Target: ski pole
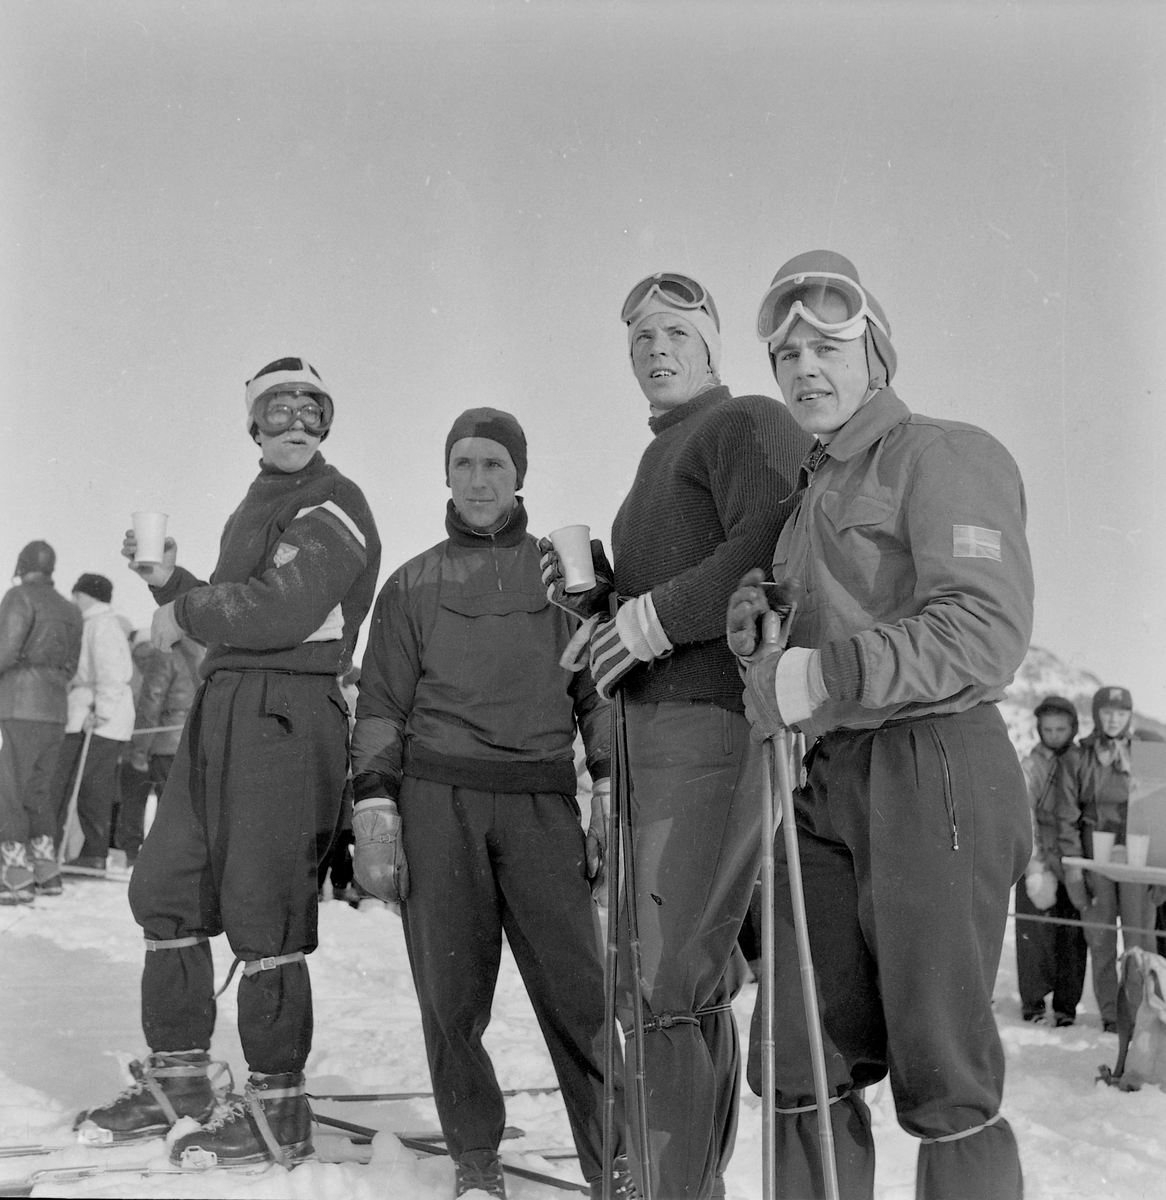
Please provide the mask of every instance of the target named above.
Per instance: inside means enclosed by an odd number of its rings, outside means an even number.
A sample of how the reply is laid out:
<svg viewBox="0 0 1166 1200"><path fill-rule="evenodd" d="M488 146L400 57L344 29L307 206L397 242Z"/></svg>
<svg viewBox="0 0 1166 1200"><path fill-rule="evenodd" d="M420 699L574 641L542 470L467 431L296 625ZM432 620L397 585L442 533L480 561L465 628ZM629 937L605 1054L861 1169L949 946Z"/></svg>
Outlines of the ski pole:
<svg viewBox="0 0 1166 1200"><path fill-rule="evenodd" d="M775 963L774 905L775 891L774 763L775 744L770 740L766 742L763 765L761 887L762 891L761 941L761 972L762 1024L761 1038L762 1060L762 1200L774 1200L776 1192L775 1133Z"/></svg>
<svg viewBox="0 0 1166 1200"><path fill-rule="evenodd" d="M816 996L816 982L809 939L790 771L790 740L788 731L782 730L772 741L789 879L807 1030L810 1045L818 1119L819 1145L827 1200L839 1200L839 1193L822 1030Z"/></svg>
<svg viewBox="0 0 1166 1200"><path fill-rule="evenodd" d="M633 834L630 807L631 783L624 698L618 689L614 694L612 707L616 777L624 779L625 797L628 802L621 811L622 848L625 907L627 916L630 969L632 978L633 1034L635 1045L635 1098L638 1129L638 1147L641 1164L640 1200L653 1200L647 1107L643 1007L642 964L639 930Z"/></svg>
<svg viewBox="0 0 1166 1200"><path fill-rule="evenodd" d="M612 1200L615 1148L615 1083L617 1050L616 1025L616 1007L618 980L618 919L620 896L620 853L621 813L626 806L624 794L626 779L622 771L617 769L613 752L613 776L609 810L606 823L606 861L603 867L606 873L608 894L608 909L604 967L604 1062L602 1152L603 1173L601 1190L602 1200ZM613 708L613 733L615 720Z"/></svg>
<svg viewBox="0 0 1166 1200"><path fill-rule="evenodd" d="M85 733L69 801L67 806L57 858L59 864L65 862L66 846L70 826L73 821L77 819L77 807L80 787L93 733L93 727L91 724Z"/></svg>

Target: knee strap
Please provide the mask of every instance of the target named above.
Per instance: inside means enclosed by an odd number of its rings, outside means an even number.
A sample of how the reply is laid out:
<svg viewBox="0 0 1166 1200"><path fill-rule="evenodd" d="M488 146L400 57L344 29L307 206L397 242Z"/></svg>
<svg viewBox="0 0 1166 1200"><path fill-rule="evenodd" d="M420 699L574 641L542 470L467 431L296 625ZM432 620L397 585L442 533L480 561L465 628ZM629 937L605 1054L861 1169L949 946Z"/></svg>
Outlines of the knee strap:
<svg viewBox="0 0 1166 1200"><path fill-rule="evenodd" d="M155 951L167 949L178 949L192 946L209 941L207 935L196 935L187 937L167 940L161 940L146 938L145 943L147 951Z"/></svg>
<svg viewBox="0 0 1166 1200"><path fill-rule="evenodd" d="M981 1124L962 1131L940 1137L919 1139L922 1144L933 1144L951 1142L963 1139L978 1133L1001 1120L1002 1114L998 1111L993 1117Z"/></svg>
<svg viewBox="0 0 1166 1200"><path fill-rule="evenodd" d="M701 1017L724 1011L731 1011L731 1001L699 1008L695 1013L666 1013L645 1018L643 1022L643 1028L645 1032L656 1032L682 1024L689 1024L699 1026ZM624 1030L625 1037L634 1036L634 1028L630 1030Z"/></svg>
<svg viewBox="0 0 1166 1200"><path fill-rule="evenodd" d="M286 963L299 962L305 961L306 957L303 951L297 951L285 955L264 957L256 960L246 961L236 955L224 984L215 993L216 999L227 989L238 967L242 962L245 976L251 976L261 971L272 970Z"/></svg>

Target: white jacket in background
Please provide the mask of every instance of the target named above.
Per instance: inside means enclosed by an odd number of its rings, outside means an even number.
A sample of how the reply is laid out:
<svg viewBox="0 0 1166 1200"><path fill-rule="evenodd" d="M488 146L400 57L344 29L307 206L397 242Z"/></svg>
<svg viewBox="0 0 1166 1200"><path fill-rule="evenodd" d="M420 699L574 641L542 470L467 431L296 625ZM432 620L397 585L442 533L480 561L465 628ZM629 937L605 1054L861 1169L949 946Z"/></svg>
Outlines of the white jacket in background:
<svg viewBox="0 0 1166 1200"><path fill-rule="evenodd" d="M134 730L135 710L130 683L133 671L129 642L121 624L108 604L97 602L84 613L82 644L78 668L71 682L68 697L67 733L81 733L86 715L93 707L97 718L94 735L116 741L129 741Z"/></svg>

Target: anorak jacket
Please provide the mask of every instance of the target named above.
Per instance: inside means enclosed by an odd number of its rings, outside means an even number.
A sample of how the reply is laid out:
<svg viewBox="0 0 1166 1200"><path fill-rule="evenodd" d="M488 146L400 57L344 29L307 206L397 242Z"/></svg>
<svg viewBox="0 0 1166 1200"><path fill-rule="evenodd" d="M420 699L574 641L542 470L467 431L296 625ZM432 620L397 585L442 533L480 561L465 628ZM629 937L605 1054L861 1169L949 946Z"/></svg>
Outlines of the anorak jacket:
<svg viewBox="0 0 1166 1200"><path fill-rule="evenodd" d="M82 732L86 716L92 711L96 719L93 735L115 741L129 741L134 726L135 714L131 683L133 670L130 646L124 628L108 604L97 601L84 612L81 651L77 669L71 683L67 701L68 713L66 733Z"/></svg>
<svg viewBox="0 0 1166 1200"><path fill-rule="evenodd" d="M1057 877L1063 879L1058 820L1058 769L1074 772L1081 752L1077 746L1070 744L1056 752L1039 741L1022 763L1033 817L1033 860L1045 863Z"/></svg>
<svg viewBox="0 0 1166 1200"><path fill-rule="evenodd" d="M362 670L352 752L356 795L385 794L397 798L402 774L482 791L576 794L573 740L577 725L582 733L592 778L609 776L609 706L597 696L589 670L571 672L558 664L578 621L548 601L540 574L538 541L526 531L526 514L520 500L509 522L492 536L478 533L461 521L451 503L445 520L449 538L396 569L376 600Z"/></svg>
<svg viewBox="0 0 1166 1200"><path fill-rule="evenodd" d="M25 579L21 584L9 590L0 603L0 720L32 720L65 724L67 712L66 698L70 680L77 668L82 641L82 618L78 607L58 594L49 579Z"/></svg>
<svg viewBox="0 0 1166 1200"><path fill-rule="evenodd" d="M1125 842L1131 776L1121 768L1119 756L1107 765L1098 757L1099 743L1105 739L1095 730L1080 741L1077 755L1061 759L1057 769L1055 801L1059 852L1062 856L1092 857L1092 832L1113 832L1118 845ZM1131 739L1126 737L1127 748Z"/></svg>
<svg viewBox="0 0 1166 1200"><path fill-rule="evenodd" d="M774 579L799 582L799 603L788 644L818 649L849 638L860 669L857 700L829 699L798 727L811 737L839 728L875 728L889 721L968 710L985 701L999 701L1028 649L1033 607L1033 578L1025 531L1026 506L1022 481L1014 460L998 441L976 426L912 414L889 386L862 405L826 447L816 446L801 468L801 503L782 531L774 555Z"/></svg>

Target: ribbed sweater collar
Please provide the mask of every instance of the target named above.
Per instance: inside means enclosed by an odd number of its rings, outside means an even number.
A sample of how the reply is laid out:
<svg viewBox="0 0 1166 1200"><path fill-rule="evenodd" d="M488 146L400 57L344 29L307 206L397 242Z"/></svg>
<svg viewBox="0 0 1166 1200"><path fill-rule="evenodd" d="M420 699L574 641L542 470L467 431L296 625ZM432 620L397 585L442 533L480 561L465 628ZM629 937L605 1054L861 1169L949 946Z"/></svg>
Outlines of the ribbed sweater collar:
<svg viewBox="0 0 1166 1200"><path fill-rule="evenodd" d="M663 413L650 417L648 425L656 436L679 423L706 410L721 401L731 398L730 390L725 385L718 385L701 393L684 403Z"/></svg>
<svg viewBox="0 0 1166 1200"><path fill-rule="evenodd" d="M483 533L468 525L457 511L452 500L448 501L445 522L447 532L453 544L469 547L479 547L491 543L497 546L510 547L519 545L526 536L527 524L527 514L521 497L516 497L515 506L505 524L498 530L492 533Z"/></svg>
<svg viewBox="0 0 1166 1200"><path fill-rule="evenodd" d="M259 474L255 481L257 485L268 486L285 482L292 486L297 486L304 480L316 478L325 474L328 468L322 455L318 450L305 466L296 472L285 472L261 460Z"/></svg>

